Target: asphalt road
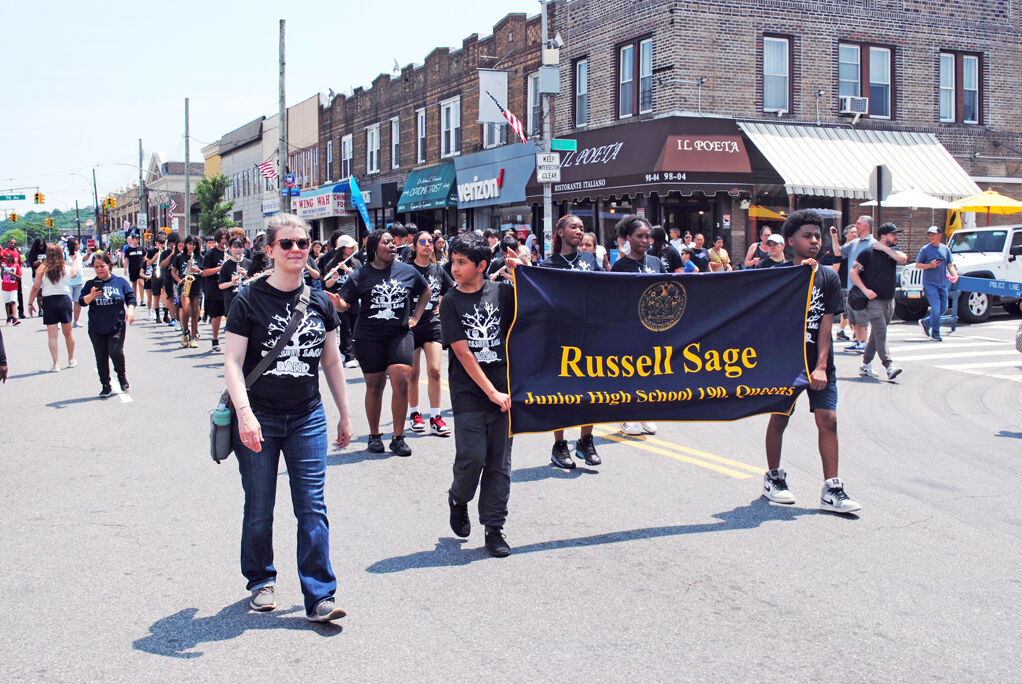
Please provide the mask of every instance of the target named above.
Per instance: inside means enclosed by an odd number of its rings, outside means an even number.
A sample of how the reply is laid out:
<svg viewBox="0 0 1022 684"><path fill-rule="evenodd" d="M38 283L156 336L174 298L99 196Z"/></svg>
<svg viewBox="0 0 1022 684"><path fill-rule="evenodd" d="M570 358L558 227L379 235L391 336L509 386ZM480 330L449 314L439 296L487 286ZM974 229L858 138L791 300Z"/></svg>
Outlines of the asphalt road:
<svg viewBox="0 0 1022 684"><path fill-rule="evenodd" d="M413 436L411 459L367 454L360 373L347 370L357 438L351 447L330 452L326 492L339 603L350 614L331 627L306 623L295 568L295 529L283 465L276 509L277 611L251 614L238 564L242 495L235 459L216 466L207 457L207 413L222 388L221 357L208 352L208 326L199 350L182 350L169 327L136 322L126 341L131 394L100 401L88 336L77 330L79 367L52 374L41 321L4 329L12 375L0 392L4 437L0 491L5 508L0 559L6 586L0 638L5 681L221 681L260 680L425 681L486 679L582 681L900 681L913 680L1019 681L1013 655L1022 637L1016 605L1022 597L1022 513L1017 505L1022 468L1022 355L989 373L960 373L926 349L903 351L905 371L895 384L858 378L856 357L839 353L841 470L848 492L864 506L859 517L821 513L816 503L822 478L812 418L802 398L787 433L783 460L797 504L785 508L760 499L765 417L724 424L662 424L656 438L628 439L601 425L597 443L605 465L566 472L549 466L550 436L518 437L507 534L514 553L505 560L487 556L473 507L473 537L461 542L448 530L446 496L454 450L450 439ZM1009 342L1018 319L1000 319L945 335L945 354ZM928 345L911 325L894 326L898 346Z"/></svg>

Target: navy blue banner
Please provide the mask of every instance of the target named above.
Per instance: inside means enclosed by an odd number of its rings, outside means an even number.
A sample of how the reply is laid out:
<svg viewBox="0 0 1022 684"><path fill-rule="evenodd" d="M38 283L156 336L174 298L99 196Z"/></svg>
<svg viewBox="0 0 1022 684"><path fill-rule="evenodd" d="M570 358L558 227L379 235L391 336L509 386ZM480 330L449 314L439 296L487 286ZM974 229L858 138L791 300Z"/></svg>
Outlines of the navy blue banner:
<svg viewBox="0 0 1022 684"><path fill-rule="evenodd" d="M528 267L515 269L517 312L508 337L509 386L512 403L510 418L512 434L541 432L594 423L637 421L726 421L764 413L790 413L800 389L809 385L805 353L806 317L813 274L809 266L691 275L650 275L584 272Z"/></svg>

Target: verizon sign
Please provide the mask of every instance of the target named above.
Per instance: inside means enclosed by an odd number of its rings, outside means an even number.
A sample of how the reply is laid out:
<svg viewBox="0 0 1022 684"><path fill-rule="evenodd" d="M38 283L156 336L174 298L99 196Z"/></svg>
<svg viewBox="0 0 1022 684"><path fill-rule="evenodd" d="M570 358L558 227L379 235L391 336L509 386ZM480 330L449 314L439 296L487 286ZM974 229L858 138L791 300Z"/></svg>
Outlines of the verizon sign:
<svg viewBox="0 0 1022 684"><path fill-rule="evenodd" d="M343 193L325 193L320 195L304 196L292 199L292 209L296 211L297 215L304 219L316 219L335 216L344 216L346 209L346 199Z"/></svg>
<svg viewBox="0 0 1022 684"><path fill-rule="evenodd" d="M497 176L498 177L481 180L476 176L473 177L473 181L457 185L458 197L460 203L494 199L499 198L504 176L504 170L502 167Z"/></svg>

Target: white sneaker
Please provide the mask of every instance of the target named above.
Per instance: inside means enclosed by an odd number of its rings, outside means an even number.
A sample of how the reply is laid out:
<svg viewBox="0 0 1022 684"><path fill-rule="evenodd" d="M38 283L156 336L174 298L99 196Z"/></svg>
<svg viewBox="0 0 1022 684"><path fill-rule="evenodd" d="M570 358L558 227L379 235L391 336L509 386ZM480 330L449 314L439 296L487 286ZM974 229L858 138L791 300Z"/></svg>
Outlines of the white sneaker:
<svg viewBox="0 0 1022 684"><path fill-rule="evenodd" d="M821 491L821 500L820 507L824 510L840 513L849 513L857 511L861 509L861 505L848 497L844 490L843 482L838 478L834 478L826 480Z"/></svg>
<svg viewBox="0 0 1022 684"><path fill-rule="evenodd" d="M893 380L902 372L902 368L895 366L893 363L885 369L889 380Z"/></svg>
<svg viewBox="0 0 1022 684"><path fill-rule="evenodd" d="M61 368L56 364L55 364L51 367L50 372L60 372Z"/></svg>
<svg viewBox="0 0 1022 684"><path fill-rule="evenodd" d="M788 488L786 482L786 473L783 469L769 470L764 476L763 489L762 495L771 501L783 504L795 504L795 498Z"/></svg>
<svg viewBox="0 0 1022 684"><path fill-rule="evenodd" d="M359 366L358 361L353 359L344 363L344 367L347 368L358 368Z"/></svg>
<svg viewBox="0 0 1022 684"><path fill-rule="evenodd" d="M641 422L640 425L643 432L647 434L656 434L657 430L656 424L652 422Z"/></svg>
<svg viewBox="0 0 1022 684"><path fill-rule="evenodd" d="M879 377L870 364L862 363L864 364L860 364L859 371L860 376L876 378Z"/></svg>
<svg viewBox="0 0 1022 684"><path fill-rule="evenodd" d="M643 434L643 429L640 423L634 422L621 423L621 432L626 435L639 435Z"/></svg>
<svg viewBox="0 0 1022 684"><path fill-rule="evenodd" d="M78 364L78 363L77 359L72 359L70 360L69 361L68 368L75 368Z"/></svg>
<svg viewBox="0 0 1022 684"><path fill-rule="evenodd" d="M72 325L72 328L80 328L82 327L80 323L78 321L74 321Z"/></svg>

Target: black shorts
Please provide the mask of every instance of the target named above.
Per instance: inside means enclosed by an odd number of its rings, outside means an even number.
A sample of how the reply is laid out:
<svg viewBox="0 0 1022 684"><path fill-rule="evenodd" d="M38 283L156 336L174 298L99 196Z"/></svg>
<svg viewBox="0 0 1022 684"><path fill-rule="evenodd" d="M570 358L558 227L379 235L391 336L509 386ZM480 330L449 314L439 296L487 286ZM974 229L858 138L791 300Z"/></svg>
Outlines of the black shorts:
<svg viewBox="0 0 1022 684"><path fill-rule="evenodd" d="M174 293L175 283L172 277L164 277L163 280L163 290L168 299L172 300L174 297Z"/></svg>
<svg viewBox="0 0 1022 684"><path fill-rule="evenodd" d="M154 276L146 282L146 288L151 290L154 293L158 295L163 289L163 281L162 277L158 278Z"/></svg>
<svg viewBox="0 0 1022 684"><path fill-rule="evenodd" d="M133 286L134 283L142 278L141 270L129 270L129 281Z"/></svg>
<svg viewBox="0 0 1022 684"><path fill-rule="evenodd" d="M435 319L433 321L425 324L418 324L411 330L413 334L413 349L421 348L426 342L433 342L442 343L442 331L440 321Z"/></svg>
<svg viewBox="0 0 1022 684"><path fill-rule="evenodd" d="M354 343L355 354L363 373L377 373L386 371L390 365L404 365L411 366L413 359L413 336L411 330L388 337L367 337L363 335L357 336Z"/></svg>
<svg viewBox="0 0 1022 684"><path fill-rule="evenodd" d="M69 295L60 294L56 295L51 295L42 297L43 320L44 325L64 324L68 324L72 322L72 303Z"/></svg>
<svg viewBox="0 0 1022 684"><path fill-rule="evenodd" d="M223 298L218 288L214 293L207 292L205 298L205 305L204 310L207 315L214 318L221 317L227 314L226 313Z"/></svg>

